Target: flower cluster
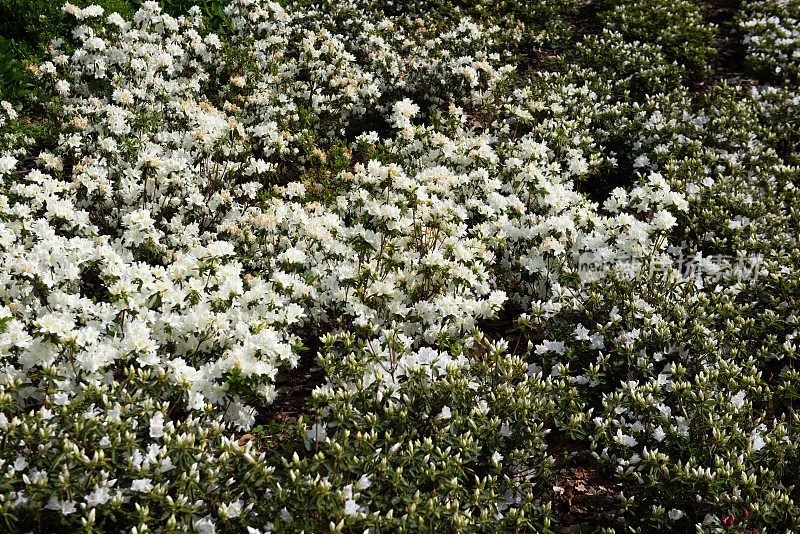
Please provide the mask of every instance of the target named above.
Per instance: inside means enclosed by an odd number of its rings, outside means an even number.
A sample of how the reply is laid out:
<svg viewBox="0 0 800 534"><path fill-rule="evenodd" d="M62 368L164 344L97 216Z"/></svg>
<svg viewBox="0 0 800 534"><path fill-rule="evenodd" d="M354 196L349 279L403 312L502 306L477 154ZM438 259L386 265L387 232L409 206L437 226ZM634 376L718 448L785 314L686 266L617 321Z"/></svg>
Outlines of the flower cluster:
<svg viewBox="0 0 800 534"><path fill-rule="evenodd" d="M716 29L694 0L599 2L596 33L569 39L576 4L500 2L409 2L407 11L390 2L233 0L225 10L225 35L209 32L198 7L176 18L148 0L129 19L95 6L64 5L75 29L49 47L49 59L32 69L45 88L46 111L57 133L42 144L26 137L11 104L0 104L0 517L20 531L60 521L70 529L215 532L328 531L556 531L580 521L583 503L600 501L603 511L586 522L604 527L642 530L798 528L800 426L792 404L799 397L800 287L799 99L789 36L797 17L792 2L747 2L740 20L750 58L769 67L750 89L709 82L703 93L694 85L706 75ZM322 375L297 420L273 433L282 383L315 380L292 371L301 363Z"/></svg>
<svg viewBox="0 0 800 534"><path fill-rule="evenodd" d="M600 16L608 29L621 32L629 40L662 46L669 59L674 59L692 69L700 71L707 69L708 61L716 52L711 44L717 29L715 25L704 21L703 7L697 2L692 0L669 1L661 0L625 0L621 2L611 2L604 0L599 5L608 10L601 12Z"/></svg>
<svg viewBox="0 0 800 534"><path fill-rule="evenodd" d="M740 29L744 34L743 42L747 50L746 60L754 70L775 80L797 83L800 72L800 24L800 6L797 2L787 1L774 2L754 0L746 2L743 8L743 14L739 22Z"/></svg>

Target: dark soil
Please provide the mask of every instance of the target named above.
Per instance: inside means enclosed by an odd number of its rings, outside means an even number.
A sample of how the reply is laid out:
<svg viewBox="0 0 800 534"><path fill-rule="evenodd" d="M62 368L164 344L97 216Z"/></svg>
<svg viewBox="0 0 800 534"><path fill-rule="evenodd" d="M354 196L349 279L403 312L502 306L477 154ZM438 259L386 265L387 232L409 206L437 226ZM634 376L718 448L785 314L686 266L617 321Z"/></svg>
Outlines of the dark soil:
<svg viewBox="0 0 800 534"><path fill-rule="evenodd" d="M603 526L613 526L613 518L611 514L603 511L613 509L608 503L615 499L620 490L611 480L613 476L599 471L596 464L588 455L586 442L573 440L561 433L554 432L547 436L548 450L556 460L556 465L563 464L563 468L556 470L556 476L553 482L553 511L558 519L561 533L593 532Z"/></svg>
<svg viewBox="0 0 800 534"><path fill-rule="evenodd" d="M583 41L587 36L600 34L603 28L597 12L597 7L593 0L585 0L580 3L576 12L567 14L565 17L566 22L572 34L571 42L573 45Z"/></svg>
<svg viewBox="0 0 800 534"><path fill-rule="evenodd" d="M317 356L321 345L319 337L314 337L303 342L310 349L302 353L297 367L289 370L281 369L276 378L275 385L277 395L273 404L267 409L258 414L256 418L256 425L267 425L274 423L289 425L295 424L302 415L307 412L306 403L314 389L325 382L324 374L317 367Z"/></svg>

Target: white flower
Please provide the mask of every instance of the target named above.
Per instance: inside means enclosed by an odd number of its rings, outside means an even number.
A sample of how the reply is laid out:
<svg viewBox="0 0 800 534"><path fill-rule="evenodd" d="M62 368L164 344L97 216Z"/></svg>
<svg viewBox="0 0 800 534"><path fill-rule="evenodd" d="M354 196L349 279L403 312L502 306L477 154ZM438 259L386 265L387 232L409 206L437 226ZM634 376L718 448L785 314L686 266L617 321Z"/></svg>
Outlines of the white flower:
<svg viewBox="0 0 800 534"><path fill-rule="evenodd" d="M441 411L437 418L443 420L447 420L451 418L452 414L451 410L448 406L444 406Z"/></svg>
<svg viewBox="0 0 800 534"><path fill-rule="evenodd" d="M17 163L17 159L11 155L8 155L0 157L0 176L8 173L15 168Z"/></svg>
<svg viewBox="0 0 800 534"><path fill-rule="evenodd" d="M55 85L56 90L61 96L65 96L69 93L70 85L66 80L59 80Z"/></svg>
<svg viewBox="0 0 800 534"><path fill-rule="evenodd" d="M751 444L754 451L758 451L766 446L766 442L762 436L758 431L754 431L754 432L751 438Z"/></svg>
<svg viewBox="0 0 800 534"><path fill-rule="evenodd" d="M69 394L64 392L58 392L53 394L52 399L53 404L60 406L64 406L69 404L70 400L69 398Z"/></svg>
<svg viewBox="0 0 800 534"><path fill-rule="evenodd" d="M358 512L358 506L355 500L350 499L345 502L345 506L344 511L345 515L352 516L356 515Z"/></svg>
<svg viewBox="0 0 800 534"><path fill-rule="evenodd" d="M371 483L369 475L362 475L355 485L356 489L360 490L364 490L370 487L372 483Z"/></svg>
<svg viewBox="0 0 800 534"><path fill-rule="evenodd" d="M492 456L491 458L492 462L499 465L502 460L503 460L504 456L497 451L495 451Z"/></svg>
<svg viewBox="0 0 800 534"><path fill-rule="evenodd" d="M227 505L224 509L224 516L230 519L238 517L241 513L243 508L243 501L239 499Z"/></svg>
<svg viewBox="0 0 800 534"><path fill-rule="evenodd" d="M406 118L413 118L419 111L419 106L413 103L410 99L407 98L401 101L400 101L395 104L394 109L396 114Z"/></svg>
<svg viewBox="0 0 800 534"><path fill-rule="evenodd" d="M76 501L61 501L53 496L49 500L45 507L45 508L49 510L60 511L64 515L68 515L76 511Z"/></svg>
<svg viewBox="0 0 800 534"><path fill-rule="evenodd" d="M589 334L589 330L580 323L575 329L573 335L576 340L581 341L590 341L591 337Z"/></svg>
<svg viewBox="0 0 800 534"><path fill-rule="evenodd" d="M123 27L125 25L125 21L123 17L117 12L113 12L106 19L109 24L114 25L119 27Z"/></svg>
<svg viewBox="0 0 800 534"><path fill-rule="evenodd" d="M110 491L107 487L100 487L95 490L85 497L87 507L94 507L105 504L111 498Z"/></svg>
<svg viewBox="0 0 800 534"><path fill-rule="evenodd" d="M735 408L740 409L744 406L744 403L746 394L744 389L731 398L731 403Z"/></svg>
<svg viewBox="0 0 800 534"><path fill-rule="evenodd" d="M74 513L76 510L76 501L61 501L60 505L61 513L64 515L68 515Z"/></svg>
<svg viewBox="0 0 800 534"><path fill-rule="evenodd" d="M634 169L639 168L647 166L650 164L649 158L645 155L644 154L639 156L634 160L633 165Z"/></svg>
<svg viewBox="0 0 800 534"><path fill-rule="evenodd" d="M565 343L563 342L546 340L545 338L536 348L536 354L544 354L550 352L555 352L563 356L565 348Z"/></svg>
<svg viewBox="0 0 800 534"><path fill-rule="evenodd" d="M136 479L132 481L131 486L131 491L144 493L149 492L153 490L153 486L151 478L144 478L142 479Z"/></svg>
<svg viewBox="0 0 800 534"><path fill-rule="evenodd" d="M102 17L104 10L101 6L95 4L91 4L82 10L81 13L82 18Z"/></svg>
<svg viewBox="0 0 800 534"><path fill-rule="evenodd" d="M194 528L198 534L215 534L216 530L215 522L211 518L207 516L194 522Z"/></svg>
<svg viewBox="0 0 800 534"><path fill-rule="evenodd" d="M527 375L532 377L533 376L538 374L542 374L543 370L539 365L535 363L532 363L528 365L527 371Z"/></svg>
<svg viewBox="0 0 800 534"><path fill-rule="evenodd" d="M150 424L149 433L151 438L161 438L164 434L164 416L162 412L157 412L150 420Z"/></svg>
<svg viewBox="0 0 800 534"><path fill-rule="evenodd" d="M316 423L306 432L306 436L316 442L324 441L327 436L326 427L325 423L321 424Z"/></svg>
<svg viewBox="0 0 800 534"><path fill-rule="evenodd" d="M654 228L658 230L669 230L675 226L678 220L669 212L665 210L659 210L653 217L651 223Z"/></svg>
<svg viewBox="0 0 800 534"><path fill-rule="evenodd" d="M619 428L614 438L619 444L628 447L632 447L637 445L638 441L633 437L627 434L623 434Z"/></svg>
<svg viewBox="0 0 800 534"><path fill-rule="evenodd" d="M664 440L666 436L666 434L663 429L662 426L658 426L653 432L652 435L654 439L660 442Z"/></svg>
<svg viewBox="0 0 800 534"><path fill-rule="evenodd" d="M684 514L681 510L672 508L668 513L668 518L674 521L681 519L684 515Z"/></svg>
<svg viewBox="0 0 800 534"><path fill-rule="evenodd" d="M26 459L20 456L15 459L15 461L13 465L15 471L20 472L24 470L28 465L28 463Z"/></svg>
<svg viewBox="0 0 800 534"><path fill-rule="evenodd" d="M287 198L304 197L306 193L305 185L301 182L296 181L294 182L290 182L286 187L286 191L285 195Z"/></svg>

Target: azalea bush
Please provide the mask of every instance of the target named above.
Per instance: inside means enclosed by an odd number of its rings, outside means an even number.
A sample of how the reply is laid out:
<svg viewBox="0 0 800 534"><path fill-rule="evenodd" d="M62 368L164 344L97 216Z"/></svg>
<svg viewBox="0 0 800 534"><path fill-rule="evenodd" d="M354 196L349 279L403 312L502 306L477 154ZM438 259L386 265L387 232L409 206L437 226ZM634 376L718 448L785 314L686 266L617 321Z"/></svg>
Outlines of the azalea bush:
<svg viewBox="0 0 800 534"><path fill-rule="evenodd" d="M796 84L798 80L798 65L800 57L796 44L800 36L800 4L795 1L777 2L747 1L738 25L745 34L743 41L747 51L746 61L751 68L769 77L777 83L787 82Z"/></svg>
<svg viewBox="0 0 800 534"><path fill-rule="evenodd" d="M66 23L41 50L47 56L24 67L37 89L0 95L0 518L8 531L183 532L559 532L563 528L616 532L705 531L761 532L798 529L800 439L798 354L800 303L799 97L791 37L797 9L791 2L745 2L725 26L741 39L748 84L715 70L718 29L700 2L633 1L589 6L572 2L361 2L234 0L226 4L189 2L62 5L57 16Z"/></svg>

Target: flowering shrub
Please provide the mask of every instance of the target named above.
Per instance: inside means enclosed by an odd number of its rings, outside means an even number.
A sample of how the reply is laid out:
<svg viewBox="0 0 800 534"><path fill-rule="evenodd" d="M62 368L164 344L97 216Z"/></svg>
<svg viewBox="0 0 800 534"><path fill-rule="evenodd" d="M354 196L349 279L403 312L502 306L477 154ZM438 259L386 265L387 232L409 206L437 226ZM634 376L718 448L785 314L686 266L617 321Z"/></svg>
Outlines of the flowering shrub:
<svg viewBox="0 0 800 534"><path fill-rule="evenodd" d="M798 65L800 61L800 53L797 44L800 37L800 4L792 1L773 2L757 1L747 1L743 7L743 15L739 22L739 27L745 34L743 41L747 49L747 61L751 68L760 73L780 82L784 80L791 83L798 83Z"/></svg>
<svg viewBox="0 0 800 534"><path fill-rule="evenodd" d="M609 10L601 13L601 17L609 29L623 33L629 39L662 46L670 60L675 60L694 70L706 70L708 61L716 53L710 44L717 30L714 25L704 22L702 7L695 0L683 0L675 2L668 2L661 0L626 0L622 2L601 2L600 5Z"/></svg>
<svg viewBox="0 0 800 534"><path fill-rule="evenodd" d="M129 368L119 382L111 384L87 383L75 391L67 391L53 368L47 368L35 378L45 393L44 403L40 408L28 411L20 410L15 400L26 385L13 379L6 383L1 392L4 413L0 422L3 432L2 466L4 470L2 512L5 522L22 529L44 524L63 525L71 530L104 531L113 527L142 530L158 528L203 531L204 525L213 525L205 503L217 501L225 516L236 517L242 510L241 491L225 483L241 462L247 465L247 452L224 438L222 422L205 412L183 418L178 424L172 418L190 411L186 403L171 404L167 399L175 396L166 374Z"/></svg>
<svg viewBox="0 0 800 534"><path fill-rule="evenodd" d="M8 101L0 107L0 514L9 530L33 530L242 532L393 531L556 531L582 523L613 531L797 529L800 421L795 413L800 279L798 164L800 105L786 33L796 17L791 2L746 2L738 19L756 79L749 90L709 78L716 26L705 21L700 3L642 1L598 4L597 31L577 33L577 3L459 2L284 2L233 0L213 21L196 6L174 16L149 0L127 18L96 5L63 5L73 29L48 47L49 58L31 69L43 88L46 125L33 131ZM287 408L286 391L308 390L304 404Z"/></svg>

